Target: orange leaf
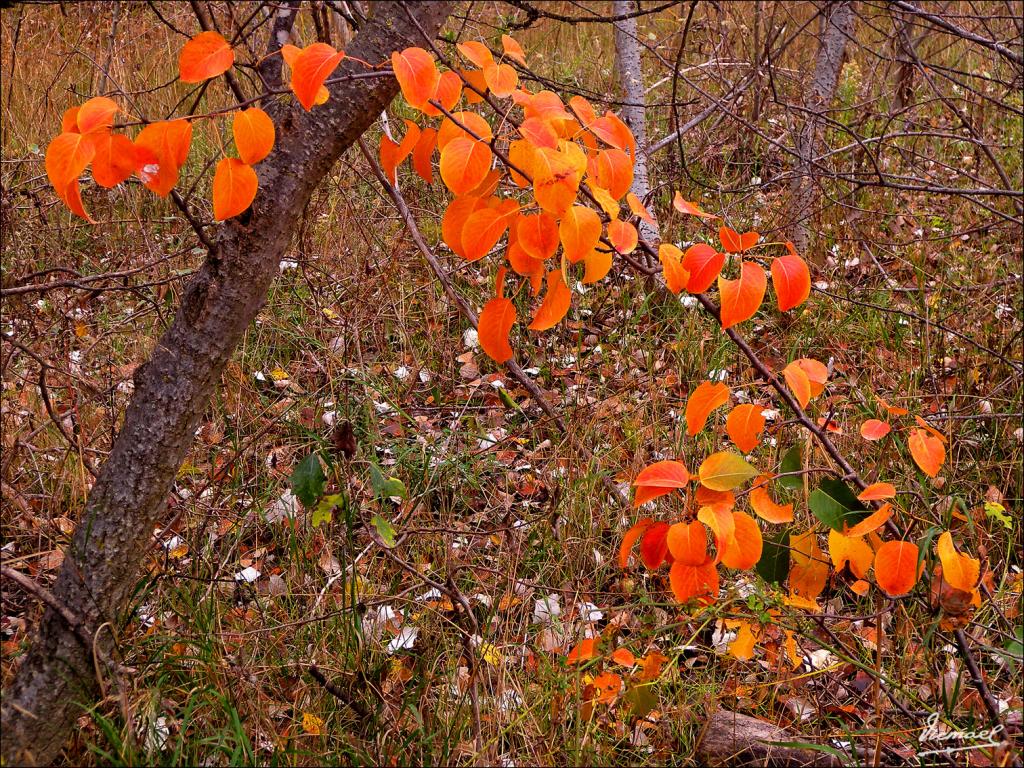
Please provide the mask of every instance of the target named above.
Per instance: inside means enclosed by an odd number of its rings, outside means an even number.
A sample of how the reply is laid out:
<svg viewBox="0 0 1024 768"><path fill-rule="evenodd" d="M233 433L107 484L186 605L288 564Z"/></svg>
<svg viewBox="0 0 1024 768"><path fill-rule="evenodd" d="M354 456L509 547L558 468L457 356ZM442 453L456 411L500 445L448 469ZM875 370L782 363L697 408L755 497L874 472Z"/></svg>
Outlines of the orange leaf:
<svg viewBox="0 0 1024 768"><path fill-rule="evenodd" d="M77 117L80 107L78 106L72 106L63 113L61 133L80 133L77 122Z"/></svg>
<svg viewBox="0 0 1024 768"><path fill-rule="evenodd" d="M635 666L637 662L636 658L632 652L623 647L619 647L612 653L610 657L612 661L623 666L630 667Z"/></svg>
<svg viewBox="0 0 1024 768"><path fill-rule="evenodd" d="M873 532L882 526L891 516L893 508L891 503L886 503L870 515L845 531L845 535L849 537L861 537Z"/></svg>
<svg viewBox="0 0 1024 768"><path fill-rule="evenodd" d="M829 570L827 562L818 544L815 532L811 530L799 535L792 535L790 539L790 560L789 583L791 592L811 601L816 600L823 590L828 579Z"/></svg>
<svg viewBox="0 0 1024 768"><path fill-rule="evenodd" d="M887 422L876 419L868 419L860 426L860 434L865 440L874 441L880 440L884 437L891 431L891 427Z"/></svg>
<svg viewBox="0 0 1024 768"><path fill-rule="evenodd" d="M297 99L306 111L310 111L316 102L319 91L327 78L345 57L344 52L338 51L328 44L318 42L308 46L300 52L291 65L291 87Z"/></svg>
<svg viewBox="0 0 1024 768"><path fill-rule="evenodd" d="M528 177L532 177L535 151L532 145L527 140L515 140L510 143L508 155L510 163L515 167L509 169L510 178L517 187L524 188L530 185L531 181Z"/></svg>
<svg viewBox="0 0 1024 768"><path fill-rule="evenodd" d="M584 259L585 269L585 273L581 281L582 285L591 284L602 280L610 271L613 263L611 251L600 250L595 248Z"/></svg>
<svg viewBox="0 0 1024 768"><path fill-rule="evenodd" d="M750 505L757 515L768 522L775 523L782 523L791 522L794 518L793 512L794 508L792 503L783 505L776 503L769 494L768 485L773 476L768 474L759 476L755 481L749 495Z"/></svg>
<svg viewBox="0 0 1024 768"><path fill-rule="evenodd" d="M943 433L931 426L931 425L918 415L915 415L915 422L921 427L944 444L948 442L947 438Z"/></svg>
<svg viewBox="0 0 1024 768"><path fill-rule="evenodd" d="M876 396L879 402L886 410L890 415L897 416L907 415L908 411L907 409L900 407L891 405L882 398Z"/></svg>
<svg viewBox="0 0 1024 768"><path fill-rule="evenodd" d="M633 164L629 156L623 151L619 149L609 149L599 151L593 161L596 181L598 185L608 190L612 197L617 200L623 197L629 190L633 181Z"/></svg>
<svg viewBox="0 0 1024 768"><path fill-rule="evenodd" d="M249 208L255 197L258 189L257 175L250 166L235 158L225 158L218 163L213 180L213 207L215 220L222 221L237 216Z"/></svg>
<svg viewBox="0 0 1024 768"><path fill-rule="evenodd" d="M460 70L461 75L465 80L467 84L464 91L465 98L468 104L475 104L483 101L483 96L479 94L486 94L487 88L482 70L477 69L475 70Z"/></svg>
<svg viewBox="0 0 1024 768"><path fill-rule="evenodd" d="M634 505L636 506L668 493L676 489L685 488L689 482L689 474L684 464L678 461L667 460L654 463L643 469L634 481L633 486L638 489ZM648 491L641 502L640 490Z"/></svg>
<svg viewBox="0 0 1024 768"><path fill-rule="evenodd" d="M405 120L407 131L399 145L385 135L381 136L380 155L381 167L392 184L397 184L397 168L413 151L420 137L421 133L419 126L410 120Z"/></svg>
<svg viewBox="0 0 1024 768"><path fill-rule="evenodd" d="M512 94L518 84L518 75L515 69L507 64L496 64L492 63L483 67L484 81L495 97L505 98Z"/></svg>
<svg viewBox="0 0 1024 768"><path fill-rule="evenodd" d="M559 237L561 241L566 260L572 263L577 263L589 254L599 242L601 233L601 221L599 215L593 209L583 206L572 206L562 218L558 226Z"/></svg>
<svg viewBox="0 0 1024 768"><path fill-rule="evenodd" d="M697 203L684 200L680 192L676 191L673 202L675 209L682 213L709 219L718 219L721 217L704 212Z"/></svg>
<svg viewBox="0 0 1024 768"><path fill-rule="evenodd" d="M564 318L571 305L571 291L565 283L560 269L553 269L547 273L547 291L543 300L528 328L537 331L544 331L554 326Z"/></svg>
<svg viewBox="0 0 1024 768"><path fill-rule="evenodd" d="M764 270L754 262L742 262L739 280L727 280L719 276L718 281L721 303L721 328L726 329L753 316L761 305L767 285L767 280Z"/></svg>
<svg viewBox="0 0 1024 768"><path fill-rule="evenodd" d="M458 102L462 94L462 80L456 72L449 70L440 74L433 101L438 102L444 110L451 112ZM440 116L444 112L428 102L421 107L422 111L425 115L433 117Z"/></svg>
<svg viewBox="0 0 1024 768"><path fill-rule="evenodd" d="M749 622L738 622L738 630L736 638L729 644L728 653L735 658L739 660L748 660L754 657L754 650L758 637L753 630Z"/></svg>
<svg viewBox="0 0 1024 768"><path fill-rule="evenodd" d="M659 247L659 261L661 262L666 285L671 292L678 295L687 285L691 275L682 265L683 254L676 246L663 242Z"/></svg>
<svg viewBox="0 0 1024 768"><path fill-rule="evenodd" d="M415 171L427 184L433 184L432 159L437 139L437 130L431 127L423 128L412 152L412 164Z"/></svg>
<svg viewBox="0 0 1024 768"><path fill-rule="evenodd" d="M725 566L740 570L746 570L754 567L761 557L763 542L762 536L757 522L747 514L738 511L733 513L734 530L732 535L725 543L724 550L721 556L721 561Z"/></svg>
<svg viewBox="0 0 1024 768"><path fill-rule="evenodd" d="M688 523L682 522L671 525L666 536L668 549L675 560L691 566L699 566L708 560L707 541L704 525L699 522Z"/></svg>
<svg viewBox="0 0 1024 768"><path fill-rule="evenodd" d="M717 570L713 561L709 560L698 566L691 566L679 561L674 562L670 571L670 585L677 602L686 603L695 598L702 604L709 604L714 602L719 592L719 579Z"/></svg>
<svg viewBox="0 0 1024 768"><path fill-rule="evenodd" d="M531 258L544 260L554 255L558 247L559 241L559 226L554 217L544 211L536 215L521 216L518 221L516 231L518 244Z"/></svg>
<svg viewBox="0 0 1024 768"><path fill-rule="evenodd" d="M759 443L758 435L762 432L765 426L765 419L762 414L763 406L752 404L742 404L735 407L729 414L726 421L726 432L742 453L750 453Z"/></svg>
<svg viewBox="0 0 1024 768"><path fill-rule="evenodd" d="M58 195L73 213L91 223L96 223L87 212L84 208L81 198L78 180L74 179L65 187L63 195Z"/></svg>
<svg viewBox="0 0 1024 768"><path fill-rule="evenodd" d="M598 636L593 638L585 638L568 653L566 661L568 665L573 665L595 658L597 654L596 647L600 639Z"/></svg>
<svg viewBox="0 0 1024 768"><path fill-rule="evenodd" d="M478 325L478 337L482 350L497 363L502 364L512 358L513 352L508 339L510 331L516 320L516 311L511 301L500 296L489 300L480 313Z"/></svg>
<svg viewBox="0 0 1024 768"><path fill-rule="evenodd" d="M267 114L261 108L253 107L236 113L233 119L232 129L236 148L241 160L250 165L254 165L264 159L272 151L275 141L275 126Z"/></svg>
<svg viewBox="0 0 1024 768"><path fill-rule="evenodd" d="M439 129L437 143L439 150L443 150L448 143L457 138L467 138L484 141L490 141L493 135L491 127L483 117L473 112L463 111L461 112L453 113L452 117L445 117Z"/></svg>
<svg viewBox="0 0 1024 768"><path fill-rule="evenodd" d="M719 237L724 249L726 253L740 253L745 251L756 245L760 238L759 232L746 232L741 235L731 228L723 226L719 230Z"/></svg>
<svg viewBox="0 0 1024 768"><path fill-rule="evenodd" d="M735 519L733 511L725 505L718 504L702 507L698 510L697 519L711 529L714 535L717 554L714 560L716 564L721 561L728 542L733 538L735 531Z"/></svg>
<svg viewBox="0 0 1024 768"><path fill-rule="evenodd" d="M392 68L398 81L404 97L410 106L420 110L434 97L438 87L440 76L433 58L427 51L417 47L411 47L399 52L392 52L391 57Z"/></svg>
<svg viewBox="0 0 1024 768"><path fill-rule="evenodd" d="M192 134L192 125L187 121L182 119L153 123L145 126L135 139L136 148L145 150L155 156L158 168L155 174L146 174L143 178L145 186L161 197L166 196L177 182L179 171L186 159L189 151Z"/></svg>
<svg viewBox="0 0 1024 768"><path fill-rule="evenodd" d="M907 541L891 541L883 544L876 553L874 566L876 583L889 597L897 597L909 593L918 580L920 573L918 566L919 552L917 545Z"/></svg>
<svg viewBox="0 0 1024 768"><path fill-rule="evenodd" d="M503 49L505 53L508 57L513 59L525 67L527 65L524 51L520 44L515 39L510 36L503 34L501 38Z"/></svg>
<svg viewBox="0 0 1024 768"><path fill-rule="evenodd" d="M923 429L912 429L908 441L908 446L915 462L922 471L930 477L936 477L945 459L945 449L941 440L933 436Z"/></svg>
<svg viewBox="0 0 1024 768"><path fill-rule="evenodd" d="M879 482L868 486L856 497L862 501L870 501L881 500L894 497L896 494L896 489L892 484L884 482Z"/></svg>
<svg viewBox="0 0 1024 768"><path fill-rule="evenodd" d="M802 304L809 296L811 284L809 271L805 262L798 256L790 254L774 259L771 264L771 273L779 310L785 312Z"/></svg>
<svg viewBox="0 0 1024 768"><path fill-rule="evenodd" d="M455 197L448 206L442 220L442 238L451 250L458 255L465 258L462 242L462 236L467 220L477 210L485 206L484 201L474 196Z"/></svg>
<svg viewBox="0 0 1024 768"><path fill-rule="evenodd" d="M664 522L656 522L648 528L640 542L640 553L642 562L650 570L656 570L665 559L667 552L667 532L670 526Z"/></svg>
<svg viewBox="0 0 1024 768"><path fill-rule="evenodd" d="M443 183L457 196L471 191L484 180L491 166L492 156L490 148L482 142L467 138L456 138L445 145L441 152L439 170Z"/></svg>
<svg viewBox="0 0 1024 768"><path fill-rule="evenodd" d="M534 158L534 196L539 206L546 211L558 217L564 216L574 202L578 191L581 175L566 155L548 148L541 148L536 150Z"/></svg>
<svg viewBox="0 0 1024 768"><path fill-rule="evenodd" d="M966 592L971 592L977 585L980 573L980 560L958 553L955 547L950 532L946 531L940 535L937 544L937 551L942 567L943 578L948 584L956 589Z"/></svg>
<svg viewBox="0 0 1024 768"><path fill-rule="evenodd" d="M636 229L633 224L616 219L608 223L607 228L608 238L616 250L621 254L629 254L637 247L638 241L638 234Z"/></svg>
<svg viewBox="0 0 1024 768"><path fill-rule="evenodd" d="M811 385L807 373L795 361L788 364L783 370L783 375L790 390L802 408L806 408L811 398Z"/></svg>
<svg viewBox="0 0 1024 768"><path fill-rule="evenodd" d="M705 380L690 395L687 401L685 412L685 418L687 425L687 435L693 436L700 432L704 427L711 412L717 408L727 403L729 398L729 388L722 382L713 383Z"/></svg>
<svg viewBox="0 0 1024 768"><path fill-rule="evenodd" d="M108 129L112 126L114 117L119 110L118 104L107 97L94 97L85 102L78 111L76 117L77 128L80 133L85 134L98 130Z"/></svg>
<svg viewBox="0 0 1024 768"><path fill-rule="evenodd" d="M471 214L466 221L462 233L462 257L469 261L475 261L484 257L499 241L508 227L511 215L496 208L482 207Z"/></svg>
<svg viewBox="0 0 1024 768"><path fill-rule="evenodd" d="M197 83L221 75L233 65L234 53L230 45L218 32L206 31L198 34L189 40L183 47L179 55L179 67L180 79L187 83Z"/></svg>
<svg viewBox="0 0 1024 768"><path fill-rule="evenodd" d="M725 262L725 255L717 252L710 245L699 243L691 246L685 251L682 262L682 267L691 275L685 289L692 293L702 293L708 289L719 275Z"/></svg>
<svg viewBox="0 0 1024 768"><path fill-rule="evenodd" d="M794 364L800 367L807 374L810 389L811 397L816 397L824 391L829 374L827 366L816 360L809 358L801 358L794 361Z"/></svg>
<svg viewBox="0 0 1024 768"><path fill-rule="evenodd" d="M832 561L837 571L841 571L845 565L849 564L850 571L857 579L863 579L871 567L874 557L874 553L869 545L860 538L845 536L830 528L829 533L829 553Z"/></svg>
<svg viewBox="0 0 1024 768"><path fill-rule="evenodd" d="M108 132L105 134L93 133L95 152L93 160L93 178L99 186L111 188L123 182L138 169L138 153L133 142L125 136Z"/></svg>
<svg viewBox="0 0 1024 768"><path fill-rule="evenodd" d="M653 225L657 222L642 202L633 192L626 193L626 200L631 212L642 220Z"/></svg>
<svg viewBox="0 0 1024 768"><path fill-rule="evenodd" d="M588 125L588 129L605 142L618 149L629 150L630 154L635 157L636 143L635 138L629 128L612 111L606 111L603 117L599 118Z"/></svg>
<svg viewBox="0 0 1024 768"><path fill-rule="evenodd" d="M572 96L569 101L569 105L581 124L586 127L598 119L595 110L588 100L580 96Z"/></svg>
<svg viewBox="0 0 1024 768"><path fill-rule="evenodd" d="M642 534L655 522L650 518L642 518L625 533L619 549L619 561L620 567L624 569L628 567L629 556L633 547Z"/></svg>
<svg viewBox="0 0 1024 768"><path fill-rule="evenodd" d="M535 147L546 147L552 149L557 149L558 145L558 136L549 122L536 117L532 117L524 120L520 125L518 130L521 135Z"/></svg>
<svg viewBox="0 0 1024 768"><path fill-rule="evenodd" d="M457 45L459 52L468 60L476 66L482 68L494 62L493 55L489 48L479 41L468 41Z"/></svg>
<svg viewBox="0 0 1024 768"><path fill-rule="evenodd" d="M46 151L45 164L48 177L58 196L64 198L66 188L78 178L93 159L96 153L96 147L92 137L77 133L62 133L49 144Z"/></svg>

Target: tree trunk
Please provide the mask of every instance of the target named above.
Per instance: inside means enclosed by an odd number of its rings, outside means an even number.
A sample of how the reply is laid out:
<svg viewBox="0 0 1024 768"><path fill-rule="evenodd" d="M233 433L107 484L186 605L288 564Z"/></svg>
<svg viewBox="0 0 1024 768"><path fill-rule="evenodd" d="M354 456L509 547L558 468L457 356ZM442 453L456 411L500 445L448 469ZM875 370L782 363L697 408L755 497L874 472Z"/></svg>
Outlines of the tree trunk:
<svg viewBox="0 0 1024 768"><path fill-rule="evenodd" d="M188 287L174 321L135 376L135 391L120 431L92 489L52 592L56 600L82 620L85 632L95 637L99 659L111 654L113 628L121 627L123 611L136 583L142 557L152 543L152 532L165 509L166 497L229 356L260 309L301 212L314 189L347 147L354 143L399 90L393 77L348 79L331 86L331 100L307 114L293 100L273 111L278 137L274 152L258 168L260 190L250 212L219 227L214 250ZM97 685L93 651L53 608L44 613L35 639L2 703L2 760L5 765L48 764L56 758L76 718L94 701ZM449 12L447 1L410 4L382 3L347 52L370 63L387 61L391 52L412 45L427 46L410 14L429 35L435 35ZM334 76L367 73L364 65L346 59Z"/></svg>
<svg viewBox="0 0 1024 768"><path fill-rule="evenodd" d="M637 20L636 16L614 22L616 57L616 69L622 93L627 104L622 111L624 121L630 128L636 140L638 148L631 191L643 201L650 191L650 185L646 149L648 145L646 130L646 101L641 56L641 46L638 39ZM650 242L656 242L660 239L657 226L641 220L639 227L640 236ZM635 12L637 8L636 0L615 0L612 13L617 16Z"/></svg>
<svg viewBox="0 0 1024 768"><path fill-rule="evenodd" d="M822 117L832 103L841 69L847 42L853 35L855 18L852 2L844 1L830 4L810 86L804 105L807 110L804 123L796 139L796 151L798 163L790 188L791 212L794 219L791 236L797 250L817 265L824 261L822 254L807 252L810 241L808 222L815 213L820 201L820 190L813 167L818 155L822 129Z"/></svg>

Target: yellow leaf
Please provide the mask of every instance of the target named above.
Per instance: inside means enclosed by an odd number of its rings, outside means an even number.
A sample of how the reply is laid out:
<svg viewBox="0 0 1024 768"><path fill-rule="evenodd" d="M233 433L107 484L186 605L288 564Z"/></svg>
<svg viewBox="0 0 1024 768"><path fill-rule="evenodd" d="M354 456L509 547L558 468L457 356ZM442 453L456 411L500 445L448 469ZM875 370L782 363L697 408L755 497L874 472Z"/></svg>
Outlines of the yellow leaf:
<svg viewBox="0 0 1024 768"><path fill-rule="evenodd" d="M319 736L322 732L323 720L315 715L303 711L302 718L302 727L304 732L310 735Z"/></svg>

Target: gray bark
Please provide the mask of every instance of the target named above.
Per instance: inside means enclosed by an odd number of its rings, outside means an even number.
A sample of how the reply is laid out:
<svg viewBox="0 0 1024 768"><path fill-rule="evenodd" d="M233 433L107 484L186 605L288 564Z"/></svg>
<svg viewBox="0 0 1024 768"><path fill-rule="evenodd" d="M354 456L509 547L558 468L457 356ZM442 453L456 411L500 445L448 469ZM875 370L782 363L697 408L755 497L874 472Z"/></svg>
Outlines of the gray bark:
<svg viewBox="0 0 1024 768"><path fill-rule="evenodd" d="M730 711L719 709L708 718L699 742L696 755L700 763L709 766L770 766L836 768L842 764L831 755L809 749L775 746L775 744L808 741L800 735L753 717Z"/></svg>
<svg viewBox="0 0 1024 768"><path fill-rule="evenodd" d="M616 57L616 72L626 104L622 111L623 120L631 130L637 142L637 154L634 165L634 175L631 191L644 202L650 190L647 150L646 115L646 101L638 30L637 16L614 22ZM636 0L614 0L613 5L613 16L620 16L637 12ZM639 227L640 236L650 242L657 242L660 238L657 226L641 220Z"/></svg>
<svg viewBox="0 0 1024 768"><path fill-rule="evenodd" d="M55 598L84 623L77 631L52 607L42 617L36 637L2 703L2 761L5 765L48 764L55 760L76 718L93 702L98 687L92 652L80 639L83 630L95 638L99 659L112 656L111 627L121 627L124 609L136 583L142 556L151 545L154 526L164 513L167 495L229 356L262 305L299 216L315 188L346 148L352 145L399 90L394 78L378 77L342 81L331 86L331 100L308 114L292 102L273 111L278 136L276 150L257 167L261 189L250 211L218 228L214 249L186 291L174 321L135 376L135 391L120 431L94 485L52 591ZM392 51L412 45L427 46L408 12L412 12L428 35L436 34L451 8L447 1L409 4L383 3L350 47L351 54L371 63L386 61ZM364 66L346 60L333 76L366 73Z"/></svg>
<svg viewBox="0 0 1024 768"><path fill-rule="evenodd" d="M830 4L810 86L804 102L806 117L796 139L796 151L799 161L790 187L791 211L795 221L790 236L797 250L818 264L823 260L807 253L810 242L809 220L814 214L820 202L820 188L816 180L813 166L818 155L822 131L822 116L828 109L833 100L848 40L853 37L855 16L852 2L843 1Z"/></svg>

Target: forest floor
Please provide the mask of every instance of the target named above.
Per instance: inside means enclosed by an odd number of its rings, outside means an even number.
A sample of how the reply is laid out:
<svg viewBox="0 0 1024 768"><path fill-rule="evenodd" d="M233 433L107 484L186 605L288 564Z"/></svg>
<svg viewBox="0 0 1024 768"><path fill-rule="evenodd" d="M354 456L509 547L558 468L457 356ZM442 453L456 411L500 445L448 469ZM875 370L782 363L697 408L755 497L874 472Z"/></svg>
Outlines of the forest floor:
<svg viewBox="0 0 1024 768"><path fill-rule="evenodd" d="M1020 365L1022 300L1019 228L997 225L966 203L944 206L911 193L862 189L855 209L829 208L816 223L814 293L801 311L783 317L766 306L744 332L776 372L793 358L814 357L828 364L832 377L813 414L830 417L834 442L869 478L893 481L917 539L933 528L953 530L981 558L991 599L952 620L924 580L911 596L894 602L856 594L836 572L821 597L819 618L785 604L782 591L750 573L729 572L716 604L683 611L667 589L667 572L618 565L621 536L642 514L612 497L653 460L679 457L691 468L725 439L723 410L697 438L687 437L682 412L689 391L708 378L726 381L738 402L773 403L757 372L692 300L667 297L620 265L603 282L577 290L569 319L552 331L513 338L519 361L567 426L560 430L522 386L481 352L472 329L448 300L358 151L351 151L308 205L265 307L231 362L176 481L118 641L129 677L105 680L106 698L85 713L64 759L73 764L357 763L362 764L683 764L693 760L708 716L719 707L784 725L801 740L842 750L844 741L901 760L919 748L911 733L937 710L965 731L988 727L987 713L953 637L964 627L1006 723L1020 733L1022 380L1005 358ZM106 41L78 37L79 8L59 28L45 26L58 10L27 8L15 73L3 82L3 287L53 279L41 271L61 267L72 283L92 274L124 271L117 280L3 296L3 361L2 562L51 585L90 487L90 466L101 463L132 390L132 375L173 315L185 283L204 255L172 207L135 187L89 194L97 227L71 219L46 186L41 156L66 107L97 86L88 62L63 55L74 46L101 53ZM654 158L655 209L666 242L711 241L715 231L671 210L672 193L703 181L751 191L702 202L740 227L770 231L787 190L770 179L782 160L765 142L707 125L687 135L685 174L673 146ZM539 70L550 60L550 77L613 93L610 30L595 30L578 62L559 59L577 32L544 27L518 35ZM883 414L878 398L926 418L950 439L945 471L930 480L916 471L901 440L878 446L860 438L859 423ZM478 309L490 294L494 265L463 262L439 243L446 197L409 174L399 178L420 227L463 295ZM595 634L647 661L628 696L596 696L603 671L630 669L609 659L567 664L569 651ZM1 668L6 686L40 613L35 600L4 583ZM807 466L832 467L831 460L782 414L754 454L757 464L774 468L798 444ZM771 624L748 659L729 652L739 621ZM117 69L131 87L162 81L155 64L125 61ZM797 509L794 531L813 526L804 488L788 492ZM4 11L3 63L10 73L12 11ZM171 51L181 43L163 30L143 34ZM310 490L330 500L310 510L295 497ZM780 629L794 631L798 659L792 664ZM650 136L665 135L668 117L655 110ZM476 626L452 603L451 594L466 598ZM661 37L669 27L648 19L644 30ZM40 360L45 361L49 404L40 387ZM671 517L669 501L643 514Z"/></svg>

